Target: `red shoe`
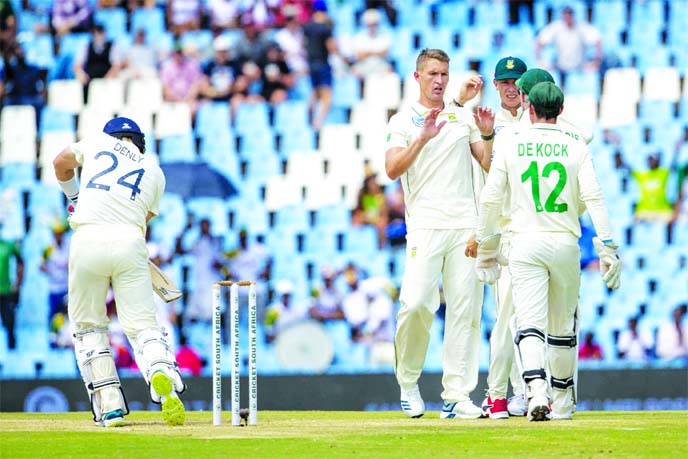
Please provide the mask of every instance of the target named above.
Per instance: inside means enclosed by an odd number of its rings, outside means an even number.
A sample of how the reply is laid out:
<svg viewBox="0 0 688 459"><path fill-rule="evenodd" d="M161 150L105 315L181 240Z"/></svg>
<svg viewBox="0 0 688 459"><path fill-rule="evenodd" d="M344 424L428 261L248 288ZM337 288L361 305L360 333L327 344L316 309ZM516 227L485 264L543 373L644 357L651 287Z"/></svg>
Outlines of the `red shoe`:
<svg viewBox="0 0 688 459"><path fill-rule="evenodd" d="M490 411L490 419L508 419L509 415L506 398L502 398L500 399L495 399L492 403L492 407Z"/></svg>

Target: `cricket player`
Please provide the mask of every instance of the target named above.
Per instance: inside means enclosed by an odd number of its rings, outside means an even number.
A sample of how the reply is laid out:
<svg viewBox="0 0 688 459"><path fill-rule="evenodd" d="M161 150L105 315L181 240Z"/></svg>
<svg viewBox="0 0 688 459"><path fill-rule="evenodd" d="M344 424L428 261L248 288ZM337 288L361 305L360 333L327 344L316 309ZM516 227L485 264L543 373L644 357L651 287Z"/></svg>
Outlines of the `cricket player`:
<svg viewBox="0 0 688 459"><path fill-rule="evenodd" d="M101 133L83 139L66 147L53 161L55 174L64 193L76 206L69 223L74 230L69 257L68 310L75 329L74 343L77 362L90 399L95 423L105 427L117 427L125 424L124 417L129 412L117 373L109 340L105 302L109 286L113 287L119 320L134 350L137 364L149 386L152 401L162 404L163 419L170 425L184 424L185 410L177 395L185 388L164 332L157 321L148 263L148 253L144 236L147 222L156 215L165 184L165 177L153 157L146 155L144 135L133 120L119 117L109 121ZM81 181L79 186L74 170L82 166Z"/></svg>
<svg viewBox="0 0 688 459"><path fill-rule="evenodd" d="M424 415L425 406L417 383L422 371L428 347L430 327L439 304L439 278L442 274L446 306L443 358L443 401L442 418L476 418L481 416L481 409L472 403L469 396L477 384L482 287L476 278L473 260L464 256L464 247L472 233L477 217L477 200L472 181L472 157L485 169L489 170L490 156L484 149L484 140L493 137L494 115L491 110L479 107L475 115L462 108L445 106L443 98L449 77L448 68L449 58L443 50L423 49L418 56L414 76L420 87L420 96L416 103L394 115L389 122L385 165L387 175L393 180L400 178L405 198L407 234L406 262L400 295L401 307L397 317L395 340L395 372L401 391L401 408L410 418Z"/></svg>
<svg viewBox="0 0 688 459"><path fill-rule="evenodd" d="M498 223L506 192L510 192L512 243L508 258L515 309L517 332L515 338L527 391L529 420L571 419L575 410L574 374L577 361L575 323L580 281L580 251L578 243L581 233L578 217L583 202L589 211L598 235L593 241L600 258L600 268L606 285L613 290L619 287L621 266L609 226L607 210L599 183L595 174L590 153L585 144L570 137L557 126L557 118L563 109L564 95L554 83L544 82L532 87L528 95L531 126L502 132L493 145L494 159L486 185L482 191L478 227L476 233L479 243L476 270L481 280L492 284L499 276ZM548 384L545 368L548 362L550 380Z"/></svg>

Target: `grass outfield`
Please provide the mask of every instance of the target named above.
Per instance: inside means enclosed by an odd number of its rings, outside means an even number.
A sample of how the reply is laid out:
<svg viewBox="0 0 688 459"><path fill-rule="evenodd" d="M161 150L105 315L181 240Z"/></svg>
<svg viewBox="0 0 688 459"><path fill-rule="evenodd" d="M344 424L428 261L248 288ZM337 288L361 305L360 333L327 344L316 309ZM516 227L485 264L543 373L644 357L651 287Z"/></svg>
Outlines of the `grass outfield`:
<svg viewBox="0 0 688 459"><path fill-rule="evenodd" d="M420 419L408 419L399 412L287 412L281 411L259 412L259 426L233 427L227 425L228 413L224 413L222 427L212 427L211 412L188 412L186 426L169 428L161 420L159 412L139 412L127 415L128 427L108 429L93 426L89 413L30 414L22 413L0 413L0 458L113 458L176 459L227 457L244 458L425 458L530 457L578 458L659 457L675 458L688 457L688 412L579 412L573 421L528 422L523 418L495 421L487 420L440 420L437 412L430 412Z"/></svg>

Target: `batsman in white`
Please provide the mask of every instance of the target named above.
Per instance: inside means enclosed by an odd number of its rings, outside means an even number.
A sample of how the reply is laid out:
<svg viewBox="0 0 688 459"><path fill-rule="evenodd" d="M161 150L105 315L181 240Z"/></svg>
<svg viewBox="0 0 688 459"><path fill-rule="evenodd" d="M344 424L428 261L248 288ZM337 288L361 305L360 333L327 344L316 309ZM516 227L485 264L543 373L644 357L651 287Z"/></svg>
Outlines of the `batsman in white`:
<svg viewBox="0 0 688 459"><path fill-rule="evenodd" d="M520 129L504 130L494 141L494 159L486 185L482 192L478 226L476 234L479 243L476 267L479 279L493 283L500 275L499 250L495 236L505 196L509 190L512 216L512 243L508 261L512 282L517 331L515 338L527 391L529 420L571 419L575 410L574 374L577 360L576 348L575 321L580 282L580 251L578 243L581 233L578 219L583 204L587 207L598 235L594 240L604 281L611 290L619 287L621 266L609 226L606 206L587 145L565 134L555 123L563 109L564 95L556 85L549 81L534 85L529 94L529 115L534 125ZM550 379L548 384L545 368L549 363Z"/></svg>
<svg viewBox="0 0 688 459"><path fill-rule="evenodd" d="M393 115L389 123L385 165L387 174L392 180L400 178L405 198L407 234L406 261L400 295L401 307L398 314L395 338L395 372L401 391L401 408L409 417L421 417L426 410L418 385L427 352L432 322L439 305L439 279L442 274L446 309L443 354L443 401L442 418L476 418L482 415L481 409L472 403L469 396L477 384L482 288L475 275L474 260L464 256L464 246L472 234L477 218L477 199L473 185L472 156L485 170L489 169L490 157L484 150L484 139L493 136L494 113L479 106L475 117L465 108L445 106L443 98L449 77L449 58L443 50L423 49L418 56L414 76L420 87L419 101Z"/></svg>
<svg viewBox="0 0 688 459"><path fill-rule="evenodd" d="M113 288L119 320L134 350L137 364L149 386L152 401L162 404L162 416L168 425L182 425L185 419L184 407L178 396L185 388L164 332L157 321L148 262L148 253L144 236L147 222L156 215L165 184L165 177L153 157L145 154L145 136L133 120L119 117L108 121L102 132L83 139L66 147L53 161L56 176L63 191L76 206L69 223L74 230L69 258L68 311L75 330L74 341L77 362L91 402L95 422L104 427L122 426L129 411L120 383L109 341L105 301L109 286ZM74 170L82 166L81 181L79 186Z"/></svg>

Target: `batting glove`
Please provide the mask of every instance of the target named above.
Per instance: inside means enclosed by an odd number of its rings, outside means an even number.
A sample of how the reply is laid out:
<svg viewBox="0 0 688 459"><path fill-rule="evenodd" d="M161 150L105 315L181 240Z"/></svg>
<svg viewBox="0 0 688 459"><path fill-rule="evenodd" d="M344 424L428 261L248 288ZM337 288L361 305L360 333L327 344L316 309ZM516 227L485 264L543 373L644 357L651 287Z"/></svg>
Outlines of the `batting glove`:
<svg viewBox="0 0 688 459"><path fill-rule="evenodd" d="M501 266L505 266L509 262L499 252L499 245L502 234L494 234L483 239L479 242L477 251L476 272L477 276L481 282L492 284L501 276Z"/></svg>
<svg viewBox="0 0 688 459"><path fill-rule="evenodd" d="M593 243L596 251L600 259L600 270L604 281L609 289L614 290L620 288L621 261L617 254L618 247L611 242L605 243L597 237L593 237Z"/></svg>

